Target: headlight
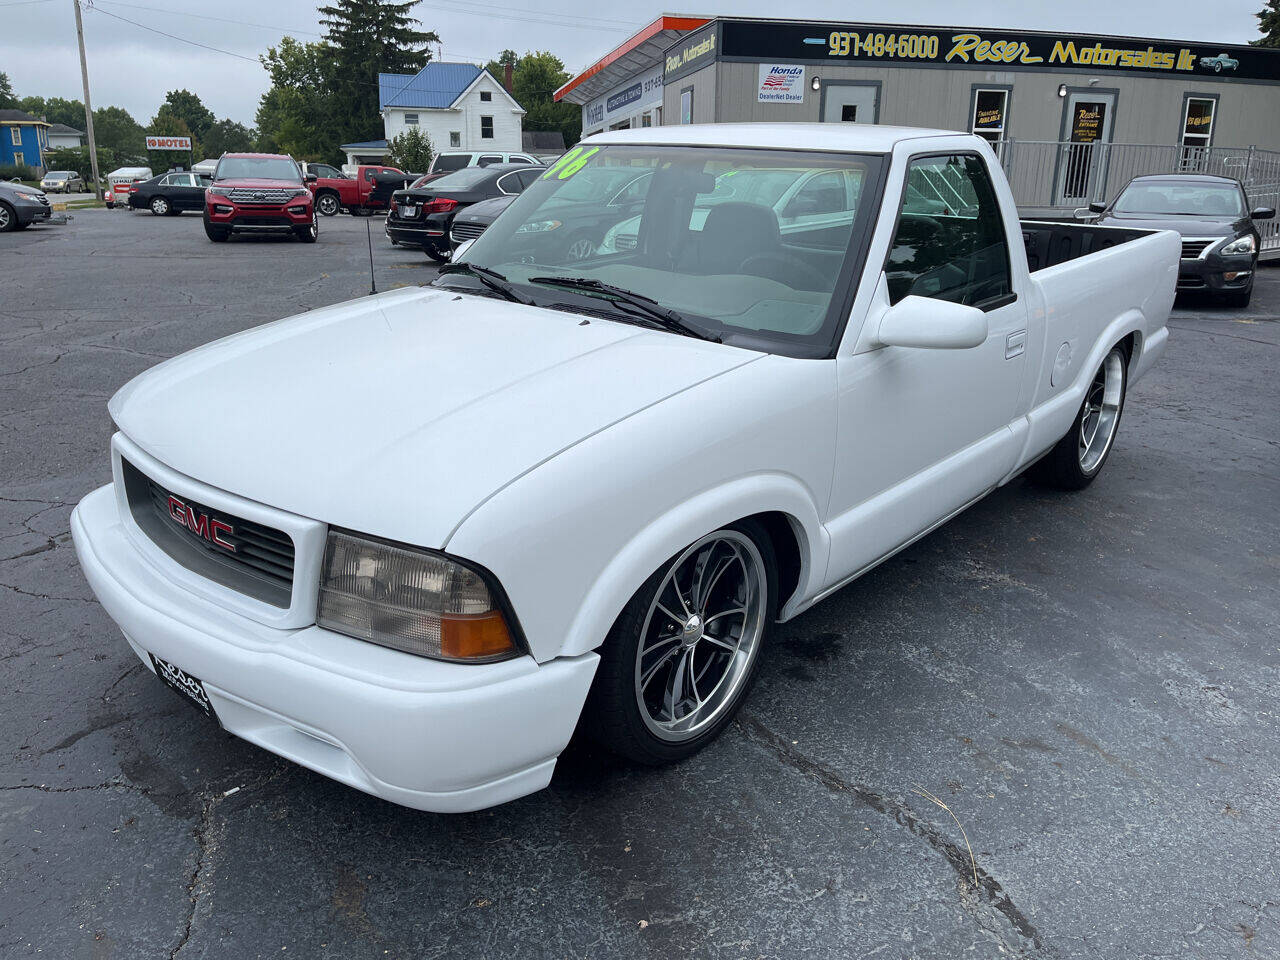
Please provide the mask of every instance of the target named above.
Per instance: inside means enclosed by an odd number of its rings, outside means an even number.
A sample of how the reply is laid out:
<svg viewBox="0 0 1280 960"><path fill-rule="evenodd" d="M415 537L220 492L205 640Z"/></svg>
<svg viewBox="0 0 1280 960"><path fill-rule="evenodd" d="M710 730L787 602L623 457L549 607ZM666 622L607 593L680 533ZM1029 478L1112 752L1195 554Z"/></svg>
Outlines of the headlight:
<svg viewBox="0 0 1280 960"><path fill-rule="evenodd" d="M389 544L338 531L329 532L321 578L317 623L322 627L363 640L421 656L451 661L490 662L514 657L521 653L488 573L439 553Z"/></svg>
<svg viewBox="0 0 1280 960"><path fill-rule="evenodd" d="M524 224L515 231L516 234L522 234L553 231L561 226L563 222L556 220L532 221Z"/></svg>
<svg viewBox="0 0 1280 960"><path fill-rule="evenodd" d="M304 188L295 189L291 197L299 197L310 196L311 194L310 190L304 187Z"/></svg>
<svg viewBox="0 0 1280 960"><path fill-rule="evenodd" d="M40 194L22 192L20 191L15 191L17 197L28 200L37 201L40 199Z"/></svg>
<svg viewBox="0 0 1280 960"><path fill-rule="evenodd" d="M217 184L213 184L206 188L207 195L220 196L225 197L229 196L231 188L227 186L222 186Z"/></svg>
<svg viewBox="0 0 1280 960"><path fill-rule="evenodd" d="M1251 235L1247 235L1227 243L1218 251L1220 255L1232 255L1251 254L1256 250L1255 238Z"/></svg>

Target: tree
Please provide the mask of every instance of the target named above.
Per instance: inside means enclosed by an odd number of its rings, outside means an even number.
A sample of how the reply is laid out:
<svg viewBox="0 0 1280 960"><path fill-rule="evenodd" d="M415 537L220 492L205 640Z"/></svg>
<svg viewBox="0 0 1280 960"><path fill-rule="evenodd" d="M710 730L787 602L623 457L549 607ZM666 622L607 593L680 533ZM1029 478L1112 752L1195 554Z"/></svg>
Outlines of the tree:
<svg viewBox="0 0 1280 960"><path fill-rule="evenodd" d="M319 7L320 19L327 29L326 52L331 58L332 70L333 123L338 127L339 143L379 139L383 134L377 83L377 73L416 73L430 60L427 44L440 41L436 32L415 30L419 22L408 14L416 4L410 0L333 0L330 4Z"/></svg>
<svg viewBox="0 0 1280 960"><path fill-rule="evenodd" d="M328 46L322 42L302 43L287 35L259 59L271 77L271 86L261 98L256 117L258 148L267 152L286 152L298 159L340 162L339 144L343 142L333 119L335 108L331 87L333 67Z"/></svg>
<svg viewBox="0 0 1280 960"><path fill-rule="evenodd" d="M1255 14L1259 22L1259 30L1264 36L1251 42L1252 45L1266 47L1280 47L1280 0L1266 0L1264 9Z"/></svg>
<svg viewBox="0 0 1280 960"><path fill-rule="evenodd" d="M510 49L504 49L500 54L496 60L491 60L485 65L485 69L501 82L505 82L505 70L508 65L514 66L518 62L519 58L515 51Z"/></svg>
<svg viewBox="0 0 1280 960"><path fill-rule="evenodd" d="M184 89L169 91L151 124L154 128L158 122L170 120L179 120L185 125L192 135L201 140L216 121L215 115L204 105L198 96ZM148 131L154 133L167 133L171 131L156 128Z"/></svg>
<svg viewBox="0 0 1280 960"><path fill-rule="evenodd" d="M566 146L576 143L581 134L581 108L573 104L553 101L553 92L570 79L561 60L548 51L528 52L515 63L513 74L513 96L526 111L523 125L526 130L545 131L558 130L563 133Z"/></svg>
<svg viewBox="0 0 1280 960"><path fill-rule="evenodd" d="M392 139L389 145L388 162L406 172L425 172L429 170L435 151L430 138L417 127L411 127Z"/></svg>
<svg viewBox="0 0 1280 960"><path fill-rule="evenodd" d="M224 152L247 152L254 148L255 133L244 125L226 118L215 123L205 134L201 141L202 156L212 158L220 157Z"/></svg>
<svg viewBox="0 0 1280 960"><path fill-rule="evenodd" d="M145 133L140 125L126 110L117 106L108 106L94 110L95 141L100 151L107 150L112 151L120 162L140 160L145 156Z"/></svg>
<svg viewBox="0 0 1280 960"><path fill-rule="evenodd" d="M10 79L6 73L0 71L0 109L14 109L18 108L18 102L14 95Z"/></svg>

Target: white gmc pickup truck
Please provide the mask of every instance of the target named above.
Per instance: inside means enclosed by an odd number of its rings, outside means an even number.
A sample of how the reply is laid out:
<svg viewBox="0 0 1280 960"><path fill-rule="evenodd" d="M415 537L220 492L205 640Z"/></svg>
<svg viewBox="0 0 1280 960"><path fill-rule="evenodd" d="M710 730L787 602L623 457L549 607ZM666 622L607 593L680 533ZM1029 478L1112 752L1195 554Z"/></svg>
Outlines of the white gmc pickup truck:
<svg viewBox="0 0 1280 960"><path fill-rule="evenodd" d="M126 384L111 401L113 482L83 498L71 520L77 552L90 585L143 663L230 732L351 786L423 810L464 812L543 788L575 727L641 763L678 761L718 736L743 701L774 623L792 618L1023 471L1063 488L1083 488L1099 474L1115 441L1127 389L1163 352L1181 250L1176 233L1020 221L999 164L983 139L954 133L878 126L737 124L625 130L591 137L544 173L431 284L338 305L234 335L163 363Z"/></svg>

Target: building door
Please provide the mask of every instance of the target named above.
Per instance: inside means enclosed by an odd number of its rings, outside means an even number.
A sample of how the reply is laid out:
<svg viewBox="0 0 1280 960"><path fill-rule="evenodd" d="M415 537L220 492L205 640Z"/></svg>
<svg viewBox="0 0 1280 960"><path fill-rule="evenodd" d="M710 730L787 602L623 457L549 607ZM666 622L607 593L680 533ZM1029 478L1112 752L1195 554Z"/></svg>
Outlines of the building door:
<svg viewBox="0 0 1280 960"><path fill-rule="evenodd" d="M1109 148L1115 108L1115 94L1081 90L1069 93L1064 106L1066 134L1058 166L1057 204L1086 203L1093 199L1101 199L1104 191Z"/></svg>
<svg viewBox="0 0 1280 960"><path fill-rule="evenodd" d="M823 87L822 104L822 121L827 122L843 122L876 123L878 119L878 100L879 86L872 84L844 84L829 80Z"/></svg>

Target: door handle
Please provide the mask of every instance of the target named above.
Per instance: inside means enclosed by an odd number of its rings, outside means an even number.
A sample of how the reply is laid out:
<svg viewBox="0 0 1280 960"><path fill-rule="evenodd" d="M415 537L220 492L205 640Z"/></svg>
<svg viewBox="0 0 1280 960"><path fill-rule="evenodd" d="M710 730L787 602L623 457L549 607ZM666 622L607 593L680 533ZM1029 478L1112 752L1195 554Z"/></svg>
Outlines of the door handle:
<svg viewBox="0 0 1280 960"><path fill-rule="evenodd" d="M1025 329L1009 334L1006 338L1005 360L1013 359L1024 353L1025 349L1027 331Z"/></svg>

